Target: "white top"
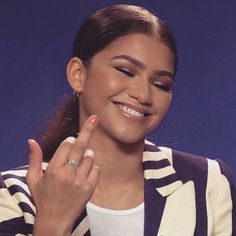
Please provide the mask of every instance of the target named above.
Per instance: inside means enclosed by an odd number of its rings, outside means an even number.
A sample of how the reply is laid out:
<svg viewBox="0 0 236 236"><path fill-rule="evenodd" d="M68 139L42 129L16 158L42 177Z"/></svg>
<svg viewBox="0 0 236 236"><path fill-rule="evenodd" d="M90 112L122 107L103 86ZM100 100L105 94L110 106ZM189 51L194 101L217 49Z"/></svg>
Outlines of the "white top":
<svg viewBox="0 0 236 236"><path fill-rule="evenodd" d="M144 232L144 203L143 203L136 207L131 209L125 210L113 210L100 207L88 202L86 208L89 222L90 226L90 231L92 236L122 236L126 235L131 236L143 236Z"/></svg>

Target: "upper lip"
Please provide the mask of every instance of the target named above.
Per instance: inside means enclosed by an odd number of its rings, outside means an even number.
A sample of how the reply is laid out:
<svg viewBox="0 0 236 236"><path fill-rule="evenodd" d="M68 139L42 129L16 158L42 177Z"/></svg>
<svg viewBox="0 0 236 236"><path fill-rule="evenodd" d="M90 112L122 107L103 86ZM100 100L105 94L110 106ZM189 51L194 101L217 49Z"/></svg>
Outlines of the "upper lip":
<svg viewBox="0 0 236 236"><path fill-rule="evenodd" d="M150 111L149 111L146 109L142 107L132 104L124 102L114 101L112 102L116 104L121 104L125 106L129 107L134 110L141 113L144 113L144 115L151 115Z"/></svg>

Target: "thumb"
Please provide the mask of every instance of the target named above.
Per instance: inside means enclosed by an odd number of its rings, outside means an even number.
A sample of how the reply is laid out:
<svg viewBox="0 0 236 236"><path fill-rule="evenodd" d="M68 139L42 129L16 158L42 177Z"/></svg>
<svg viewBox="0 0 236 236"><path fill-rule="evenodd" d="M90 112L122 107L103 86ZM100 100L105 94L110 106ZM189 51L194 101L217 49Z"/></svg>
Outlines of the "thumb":
<svg viewBox="0 0 236 236"><path fill-rule="evenodd" d="M27 173L26 178L27 184L29 185L30 191L33 191L34 187L43 174L42 169L42 161L43 157L41 148L38 143L34 140L33 139L29 139L28 141L29 153L29 164Z"/></svg>

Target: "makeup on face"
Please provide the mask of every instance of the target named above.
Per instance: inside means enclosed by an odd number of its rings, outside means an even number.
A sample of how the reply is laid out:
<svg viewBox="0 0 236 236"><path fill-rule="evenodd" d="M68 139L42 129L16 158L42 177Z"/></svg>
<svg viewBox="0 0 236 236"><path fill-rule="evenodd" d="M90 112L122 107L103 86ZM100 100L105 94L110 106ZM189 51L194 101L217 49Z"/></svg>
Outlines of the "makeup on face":
<svg viewBox="0 0 236 236"><path fill-rule="evenodd" d="M101 130L101 132L109 134L109 137L113 137L123 142L134 142L141 139L154 128L160 124L169 109L172 95L171 91L174 80L173 73L174 69L172 52L164 44L150 36L139 34L132 34L120 38L112 43L94 56L88 68L88 76L86 81L86 85L80 97L80 103L81 119L92 114L97 114L100 121L97 130Z"/></svg>

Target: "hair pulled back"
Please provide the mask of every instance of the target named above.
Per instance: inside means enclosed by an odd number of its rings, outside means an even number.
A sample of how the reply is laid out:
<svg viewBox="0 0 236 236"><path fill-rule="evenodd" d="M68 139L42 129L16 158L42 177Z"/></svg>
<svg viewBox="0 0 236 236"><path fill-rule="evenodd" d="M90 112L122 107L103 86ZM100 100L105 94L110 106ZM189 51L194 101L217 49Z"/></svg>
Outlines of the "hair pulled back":
<svg viewBox="0 0 236 236"><path fill-rule="evenodd" d="M120 37L134 33L140 33L156 37L156 38L164 43L172 52L174 56L175 73L177 69L177 52L175 40L172 33L165 23L156 16L147 10L141 7L132 5L121 4L119 5L115 5L109 6L95 12L84 21L76 35L74 43L72 57L79 57L83 62L85 66L88 66L92 57L105 48L114 41ZM73 136L76 137L79 130L79 113L78 102L73 102L72 97L69 97L62 105L58 111L56 116L51 125L44 133L41 143L45 161L49 161L52 157L57 148L64 139L69 136Z"/></svg>
<svg viewBox="0 0 236 236"><path fill-rule="evenodd" d="M165 23L156 16L151 13L147 10L143 8L138 6L128 5L120 4L122 5L113 5L102 9L97 11L93 14L81 25L80 29L77 34L74 42L73 51L73 56L78 57L86 64L89 63L90 59L97 53L105 48L111 43L119 37L134 33L140 33L148 35L152 35L161 41L170 48L174 55L175 61L175 69L177 65L177 53L175 40L172 33Z"/></svg>

